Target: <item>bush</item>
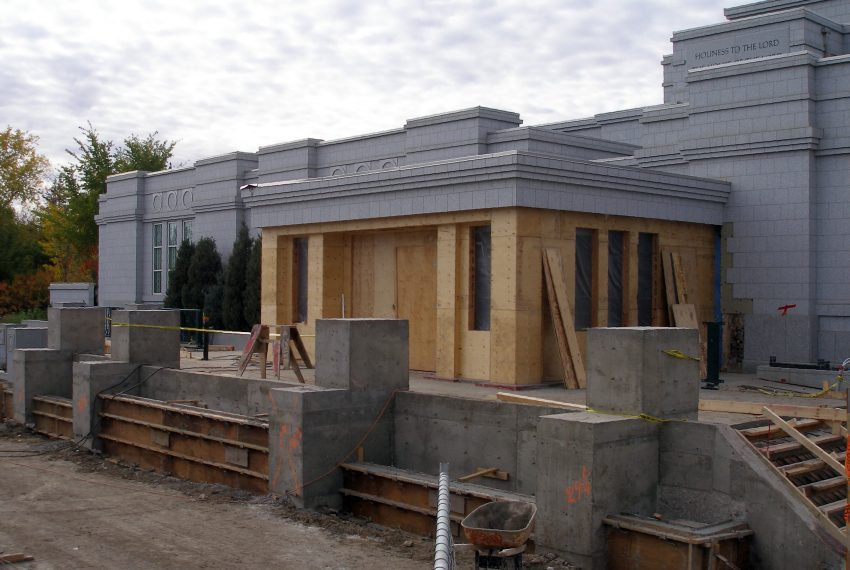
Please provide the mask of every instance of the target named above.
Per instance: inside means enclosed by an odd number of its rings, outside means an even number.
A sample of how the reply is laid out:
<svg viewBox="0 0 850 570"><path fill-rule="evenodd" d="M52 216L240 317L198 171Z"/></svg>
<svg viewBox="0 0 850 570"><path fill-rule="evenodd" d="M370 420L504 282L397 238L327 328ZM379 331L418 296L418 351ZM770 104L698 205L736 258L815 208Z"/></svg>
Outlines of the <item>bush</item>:
<svg viewBox="0 0 850 570"><path fill-rule="evenodd" d="M35 272L26 275L22 274L16 275L11 282L0 282L0 316L27 311L43 310L49 305L49 286L52 280L52 271L48 268L42 268Z"/></svg>

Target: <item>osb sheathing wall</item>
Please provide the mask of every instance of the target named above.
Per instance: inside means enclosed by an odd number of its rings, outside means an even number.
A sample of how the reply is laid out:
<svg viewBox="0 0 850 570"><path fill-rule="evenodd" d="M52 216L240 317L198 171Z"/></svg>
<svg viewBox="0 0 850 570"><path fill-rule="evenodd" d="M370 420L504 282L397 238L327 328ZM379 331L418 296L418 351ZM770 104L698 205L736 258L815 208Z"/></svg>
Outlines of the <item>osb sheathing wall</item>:
<svg viewBox="0 0 850 570"><path fill-rule="evenodd" d="M411 322L411 366L436 372L439 377L483 379L506 384L529 384L562 377L544 290L541 256L541 247L558 247L563 255L569 299L574 300L575 232L577 227L597 230L594 246L594 326L608 325L608 230L626 231L624 311L627 325L637 325L637 293L638 233L657 233L653 294L653 325L668 325L660 256L662 247L680 253L690 293L701 321L713 317L714 230L712 226L623 217L511 208L461 213L309 225L266 229L263 233L262 319L264 323L290 323L294 319L292 273L294 237L309 237L308 320L299 326L312 352L315 319L341 317L344 297L346 317L410 318ZM491 331L470 331L470 228L490 223L492 242ZM584 346L585 333L578 331L580 344Z"/></svg>

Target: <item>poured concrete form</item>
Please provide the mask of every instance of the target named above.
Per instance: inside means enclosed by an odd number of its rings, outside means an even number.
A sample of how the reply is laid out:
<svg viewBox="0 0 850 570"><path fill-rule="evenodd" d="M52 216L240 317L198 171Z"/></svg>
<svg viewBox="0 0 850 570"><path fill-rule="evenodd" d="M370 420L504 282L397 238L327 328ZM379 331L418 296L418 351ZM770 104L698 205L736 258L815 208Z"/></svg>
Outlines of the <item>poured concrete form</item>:
<svg viewBox="0 0 850 570"><path fill-rule="evenodd" d="M671 348L687 354L695 347L694 331L685 329L622 328L590 331L588 400L595 412L562 413L556 409L407 392L407 322L394 320L342 319L319 322L316 382L309 385L211 375L117 360L95 362L58 350L18 350L14 356L22 365L14 393L26 401L43 395L69 399L75 439L91 436L94 446L145 466L177 472L181 477L222 482L288 496L300 506L341 508L348 501L369 495L368 486L346 489L356 471L367 482L372 463L376 474L392 468L428 493L427 475L435 475L440 461L447 459L454 463L453 478L482 467L496 467L507 474L507 480L478 479L476 488L463 490L477 501L509 497L535 501L539 511L534 540L538 551L550 551L586 568L605 568L607 552L603 517L625 511L646 516L683 517L707 523L732 519L746 521L754 531L752 562L777 570L798 570L806 560L830 568L839 562L836 543L824 535L817 520L729 427L692 421L699 395L696 363L662 353ZM430 512L423 495L418 505L389 505L390 496L365 498L386 508L415 510L420 518ZM248 441L228 427L239 424L253 431ZM143 316L164 324L170 316L156 310ZM14 410L19 421L28 421L32 406ZM670 422L649 421L642 413ZM623 394L610 393L615 384ZM464 509L476 503L463 500Z"/></svg>

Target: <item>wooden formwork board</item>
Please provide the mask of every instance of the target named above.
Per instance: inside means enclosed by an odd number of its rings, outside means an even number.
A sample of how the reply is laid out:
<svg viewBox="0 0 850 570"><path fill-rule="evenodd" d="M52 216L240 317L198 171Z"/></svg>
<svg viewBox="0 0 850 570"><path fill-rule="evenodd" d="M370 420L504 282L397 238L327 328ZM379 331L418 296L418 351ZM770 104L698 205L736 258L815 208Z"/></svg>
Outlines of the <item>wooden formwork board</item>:
<svg viewBox="0 0 850 570"><path fill-rule="evenodd" d="M268 425L247 417L161 403L141 398L101 396L101 429L98 437L103 441L105 452L136 464L185 479L198 482L217 483L257 492L268 492Z"/></svg>
<svg viewBox="0 0 850 570"><path fill-rule="evenodd" d="M55 438L66 439L73 439L73 412L72 403L70 399L53 396L33 396L33 414L36 432Z"/></svg>
<svg viewBox="0 0 850 570"><path fill-rule="evenodd" d="M437 487L435 478L394 468L366 463L342 464L344 478L343 495L346 510L358 516L369 517L372 522L426 536L433 536L436 523ZM460 521L478 507L494 500L516 499L520 497L505 492L472 485L453 483L450 487L450 516L454 536L460 537Z"/></svg>
<svg viewBox="0 0 850 570"><path fill-rule="evenodd" d="M10 385L4 382L0 382L0 420L10 419L14 417L13 401L13 393Z"/></svg>

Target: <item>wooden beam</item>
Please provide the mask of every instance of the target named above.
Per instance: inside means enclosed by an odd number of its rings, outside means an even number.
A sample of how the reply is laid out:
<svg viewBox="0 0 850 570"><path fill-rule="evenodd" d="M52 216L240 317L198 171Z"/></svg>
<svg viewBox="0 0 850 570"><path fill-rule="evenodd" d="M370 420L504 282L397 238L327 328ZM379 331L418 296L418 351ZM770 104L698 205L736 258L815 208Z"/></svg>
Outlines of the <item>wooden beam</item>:
<svg viewBox="0 0 850 570"><path fill-rule="evenodd" d="M457 478L458 482L466 482L474 479L480 477L490 475L495 475L499 470L496 466L491 468L479 468L474 472L470 474L463 476Z"/></svg>
<svg viewBox="0 0 850 570"><path fill-rule="evenodd" d="M778 404L774 404L769 406L774 412L783 416L790 416L798 418L817 419L831 421L842 421L846 418L847 410L828 406L813 406ZM763 415L764 403L721 400L710 400L700 399L699 406L700 411L722 412L758 415Z"/></svg>
<svg viewBox="0 0 850 570"><path fill-rule="evenodd" d="M766 405L763 409L763 414L771 420L775 424L781 428L790 436L830 467L839 473L840 475L844 475L844 466L840 463L826 451L813 442L802 433L785 421L769 408ZM847 411L841 410L845 415Z"/></svg>
<svg viewBox="0 0 850 570"><path fill-rule="evenodd" d="M35 559L33 556L20 553L14 553L12 554L0 554L0 564L15 564L21 562L31 561Z"/></svg>
<svg viewBox="0 0 850 570"><path fill-rule="evenodd" d="M586 411L588 407L583 405L564 402L521 395L507 392L498 392L496 395L497 400L505 402L516 403L546 407L550 407L567 409L575 411Z"/></svg>

